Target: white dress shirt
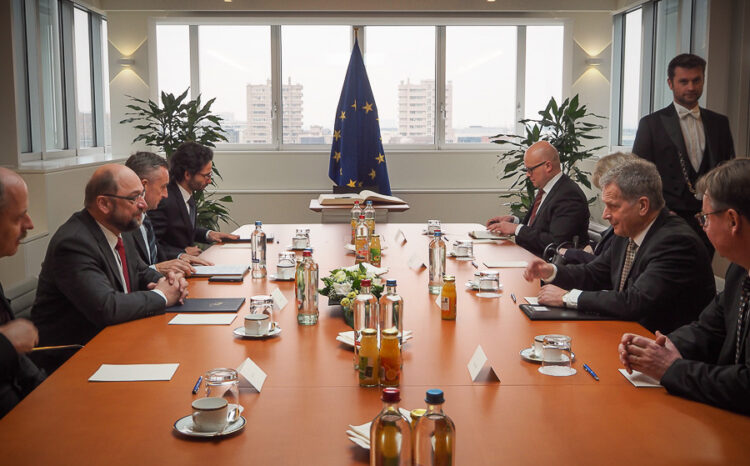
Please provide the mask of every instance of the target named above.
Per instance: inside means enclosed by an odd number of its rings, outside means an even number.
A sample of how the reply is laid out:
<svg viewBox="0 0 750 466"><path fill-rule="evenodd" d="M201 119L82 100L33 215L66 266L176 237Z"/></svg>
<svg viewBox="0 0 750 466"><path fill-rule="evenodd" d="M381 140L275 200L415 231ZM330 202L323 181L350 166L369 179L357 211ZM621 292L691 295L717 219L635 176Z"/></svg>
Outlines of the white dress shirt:
<svg viewBox="0 0 750 466"><path fill-rule="evenodd" d="M705 132L700 113L698 104L691 110L675 102L673 102L675 108L678 114L681 130L690 162L697 173L702 162L705 146Z"/></svg>

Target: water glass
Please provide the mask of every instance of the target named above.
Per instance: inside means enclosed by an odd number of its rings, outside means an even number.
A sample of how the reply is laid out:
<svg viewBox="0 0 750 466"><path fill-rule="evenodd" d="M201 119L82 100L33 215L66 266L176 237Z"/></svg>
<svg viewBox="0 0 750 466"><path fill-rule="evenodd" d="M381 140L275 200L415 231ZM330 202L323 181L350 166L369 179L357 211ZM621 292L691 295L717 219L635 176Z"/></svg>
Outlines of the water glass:
<svg viewBox="0 0 750 466"><path fill-rule="evenodd" d="M250 313L264 314L268 316L270 324L270 330L274 330L276 323L274 320L273 309L273 298L268 295L259 295L250 297Z"/></svg>
<svg viewBox="0 0 750 466"><path fill-rule="evenodd" d="M427 231L429 235L433 235L435 231L440 230L441 228L440 220L428 220L427 225Z"/></svg>
<svg viewBox="0 0 750 466"><path fill-rule="evenodd" d="M542 362L539 370L542 374L554 376L569 376L575 374L576 370L571 367L572 360L571 339L569 336L561 335L546 335L543 341L542 352Z"/></svg>
<svg viewBox="0 0 750 466"><path fill-rule="evenodd" d="M229 410L228 415L229 419L238 419L240 414L239 407L239 380L237 371L230 368L219 368L209 370L204 377L206 388L206 397L216 397L226 399L229 405Z"/></svg>
<svg viewBox="0 0 750 466"><path fill-rule="evenodd" d="M480 297L486 297L491 298L500 296L499 291L500 287L499 280L499 273L490 271L482 271L476 279L478 291L477 296Z"/></svg>
<svg viewBox="0 0 750 466"><path fill-rule="evenodd" d="M279 253L278 257L277 270L277 279L288 280L294 279L296 267L296 257L293 251L284 251Z"/></svg>
<svg viewBox="0 0 750 466"><path fill-rule="evenodd" d="M459 258L473 258L473 242L470 240L459 240L454 243L454 255Z"/></svg>

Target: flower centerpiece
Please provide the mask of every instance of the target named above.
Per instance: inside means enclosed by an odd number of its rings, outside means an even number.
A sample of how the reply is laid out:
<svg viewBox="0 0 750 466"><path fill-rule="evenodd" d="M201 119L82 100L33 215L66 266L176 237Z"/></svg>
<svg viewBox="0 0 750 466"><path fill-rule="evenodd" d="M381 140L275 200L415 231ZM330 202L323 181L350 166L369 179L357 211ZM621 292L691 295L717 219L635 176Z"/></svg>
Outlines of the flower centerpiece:
<svg viewBox="0 0 750 466"><path fill-rule="evenodd" d="M378 283L380 275L384 274L388 270L376 267L368 263L361 263L351 267L335 269L331 271L329 276L321 278L325 286L317 291L322 295L327 296L329 300L329 304L340 304L344 311L344 316L346 323L353 328L353 315L351 307L355 298L359 294L361 280L366 279L372 280L371 292L375 297L379 299L382 293L384 287Z"/></svg>

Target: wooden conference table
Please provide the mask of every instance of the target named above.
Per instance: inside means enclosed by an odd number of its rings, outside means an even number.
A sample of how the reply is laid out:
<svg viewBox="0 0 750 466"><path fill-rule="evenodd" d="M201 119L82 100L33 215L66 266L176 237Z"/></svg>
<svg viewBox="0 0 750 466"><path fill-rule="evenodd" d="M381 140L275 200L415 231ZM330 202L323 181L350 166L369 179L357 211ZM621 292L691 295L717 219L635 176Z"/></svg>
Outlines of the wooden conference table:
<svg viewBox="0 0 750 466"><path fill-rule="evenodd" d="M330 465L367 463L368 453L346 440L346 425L369 422L380 410L379 389L359 389L352 365L352 352L335 340L336 333L346 329L340 310L321 300L319 324L309 327L297 326L292 283L253 279L248 275L242 284L209 284L206 279L191 279L190 296L238 297L269 293L278 286L291 302L276 315L283 330L278 337L265 340L243 340L233 336L232 329L243 324L247 302L231 326L167 326L174 314L153 317L106 328L0 421L0 460L4 464L187 464ZM411 409L422 407L425 389L442 388L446 398L445 408L457 427L457 465L529 464L750 464L750 418L668 395L664 389L636 389L619 374L616 346L622 332L647 332L632 322L530 322L509 297L535 295L540 285L523 281L520 268L500 270L504 293L500 299L481 299L462 287L475 271L471 263L448 259L447 270L458 277L458 321L442 322L434 298L427 293L427 270L410 270L406 260L416 253L426 262L428 238L420 234L423 224L377 225L385 240L383 262L405 300L405 328L414 330L414 338L405 345L401 406ZM240 396L247 424L242 432L220 440L192 440L172 431L173 422L190 413L191 391L197 376L214 367L237 367L248 356L269 375L261 393L243 391ZM535 334L560 333L572 336L576 375L559 379L538 374L537 365L522 361L518 351L529 346ZM175 363L181 364L170 382L91 383L87 380L101 364ZM354 263L343 247L348 225L310 225L314 256L323 275L333 268ZM477 263L487 260L530 260L532 256L510 242L474 245ZM471 383L466 365L479 343L502 381ZM275 272L277 253L290 242L297 225L265 225L278 241L268 247L269 270ZM203 254L216 263L249 263L250 250L215 246ZM480 225L452 224L443 226L450 240L462 238ZM580 367L585 361L601 376L598 383ZM402 228L409 242L398 246L392 238Z"/></svg>

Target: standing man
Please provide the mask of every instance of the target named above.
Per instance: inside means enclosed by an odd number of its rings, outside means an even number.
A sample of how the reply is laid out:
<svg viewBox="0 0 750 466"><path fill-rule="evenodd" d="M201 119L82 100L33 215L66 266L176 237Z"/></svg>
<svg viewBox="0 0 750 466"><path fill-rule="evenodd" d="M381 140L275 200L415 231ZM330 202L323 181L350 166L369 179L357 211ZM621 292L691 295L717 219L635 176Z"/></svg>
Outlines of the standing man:
<svg viewBox="0 0 750 466"><path fill-rule="evenodd" d="M165 274L170 271L188 276L196 271L190 264L203 265L214 265L198 257L187 254L182 254L181 258L158 262L158 248L153 227L146 211L138 229L125 233L133 238L138 252L141 258L145 263L159 272ZM137 152L129 157L125 165L136 173L141 180L145 193L145 200L149 211L155 209L163 198L167 197L167 188L169 181L168 165L164 158L150 152Z"/></svg>
<svg viewBox="0 0 750 466"><path fill-rule="evenodd" d="M37 328L29 321L24 319L15 319L9 303L5 297L0 285L0 419L44 379L44 375L26 355L38 342ZM28 213L28 193L26 185L22 178L14 172L5 168L0 168L0 257L7 257L15 254L21 241L26 235L27 230L33 229L33 224Z"/></svg>
<svg viewBox="0 0 750 466"><path fill-rule="evenodd" d="M542 255L546 247L551 243L558 245L565 242L573 242L576 237L580 243L584 244L588 242L589 209L586 197L578 185L562 172L558 150L547 141L539 141L528 148L524 156L526 174L538 190L531 210L520 223L517 217L510 215L491 218L487 223L488 230L507 236L515 235L516 243L538 256Z"/></svg>
<svg viewBox="0 0 750 466"><path fill-rule="evenodd" d="M185 142L180 145L172 155L170 161L170 182L168 186L168 197L160 202L157 208L149 213L155 231L160 260L179 258L184 254L198 256L202 251L194 243L218 242L225 238L238 239L238 236L209 230L198 226L197 219L196 204L192 194L206 188L211 181L213 153L211 149L194 142Z"/></svg>
<svg viewBox="0 0 750 466"><path fill-rule="evenodd" d="M669 393L744 414L750 415L750 311L750 277L747 272L750 268L750 159L736 159L717 167L700 180L697 187L704 195L698 219L718 253L732 262L727 272L725 288L701 313L698 320L679 328L666 336L656 331L656 339L630 334L624 334L618 348L621 361L628 371L637 370L659 380Z"/></svg>
<svg viewBox="0 0 750 466"><path fill-rule="evenodd" d="M633 153L656 164L663 182L663 194L667 207L687 221L707 246L710 257L715 250L694 216L701 208L701 203L696 196L695 186L698 179L721 162L733 158L735 154L729 123L726 116L699 107L698 102L703 90L706 61L697 55L681 54L672 59L668 66L668 84L673 93L674 102L665 108L641 118L633 146Z"/></svg>

